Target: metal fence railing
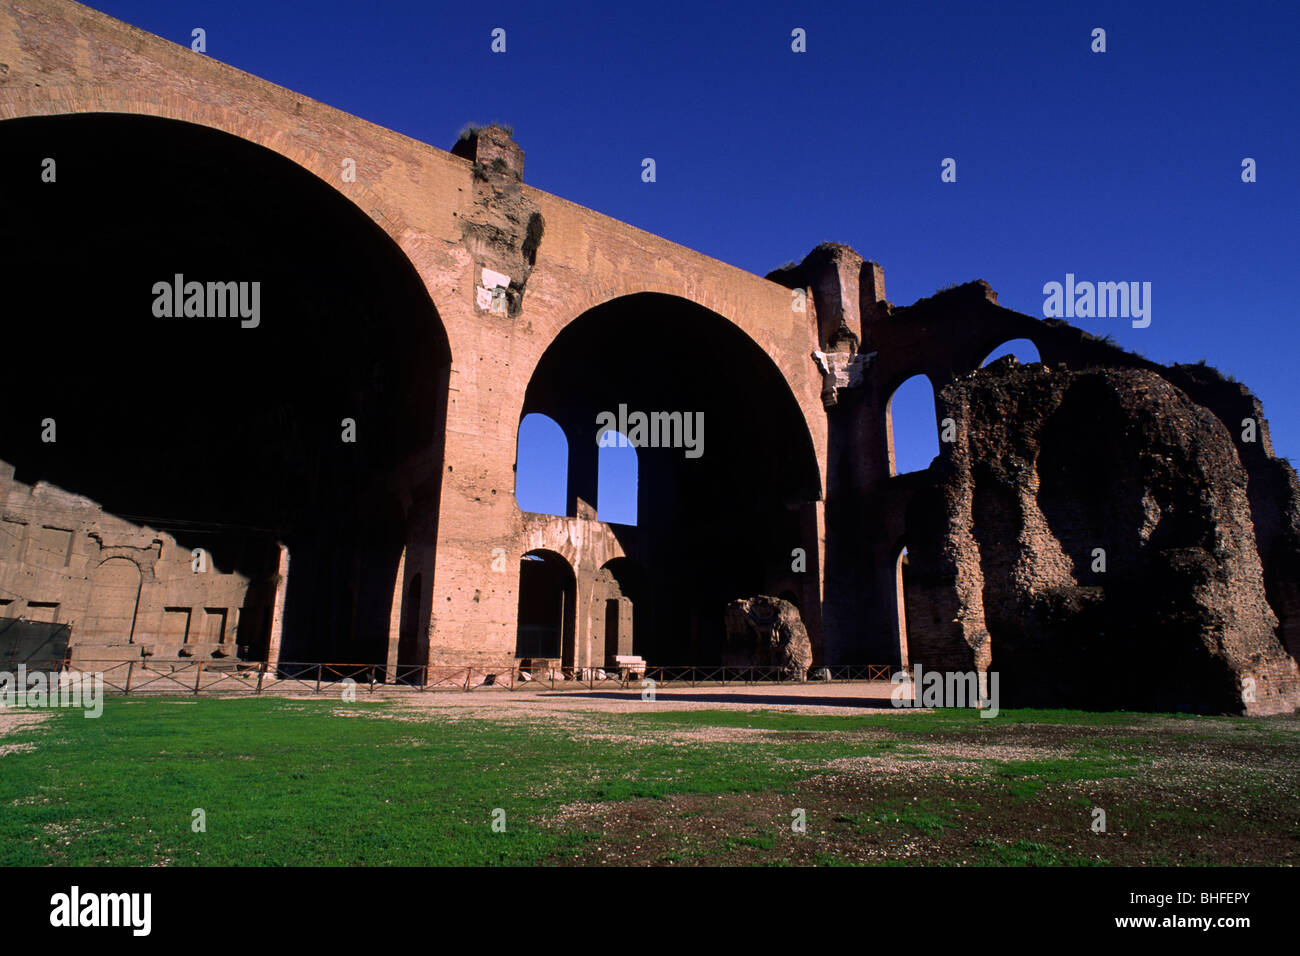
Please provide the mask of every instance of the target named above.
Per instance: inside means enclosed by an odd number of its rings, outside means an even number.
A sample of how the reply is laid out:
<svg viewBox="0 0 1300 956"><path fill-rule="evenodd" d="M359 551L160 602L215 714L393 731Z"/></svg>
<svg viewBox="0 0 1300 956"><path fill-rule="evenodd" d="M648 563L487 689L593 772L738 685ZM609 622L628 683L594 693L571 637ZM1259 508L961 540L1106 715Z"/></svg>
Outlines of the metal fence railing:
<svg viewBox="0 0 1300 956"><path fill-rule="evenodd" d="M895 668L889 665L846 665L813 667L803 682L778 667L732 666L561 667L425 665L398 665L390 674L386 665L303 662L266 663L231 660L71 660L65 658L54 660L26 660L21 663L27 674L44 673L101 675L105 692L126 695L144 693L186 693L191 694L334 693L346 680L372 694L377 690L420 693L443 690L471 691L486 688L504 690L546 689L551 691L643 688L652 680L655 686L751 686L807 683L887 681Z"/></svg>

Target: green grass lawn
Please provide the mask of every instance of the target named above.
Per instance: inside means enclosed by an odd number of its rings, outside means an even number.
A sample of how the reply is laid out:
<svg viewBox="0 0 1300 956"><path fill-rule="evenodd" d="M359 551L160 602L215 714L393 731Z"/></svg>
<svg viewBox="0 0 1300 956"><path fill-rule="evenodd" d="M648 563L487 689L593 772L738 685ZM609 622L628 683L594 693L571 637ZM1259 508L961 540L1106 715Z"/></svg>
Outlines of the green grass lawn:
<svg viewBox="0 0 1300 956"><path fill-rule="evenodd" d="M6 736L3 744L32 744L0 756L0 860L9 865L174 865L652 863L881 863L1296 862L1296 759L1300 743L1295 722L1008 710L991 721L965 710L848 717L729 711L539 714L492 720L449 711L421 712L393 703L256 698L220 700L111 699L99 720L55 710L44 724ZM1266 772L1232 789L1233 765L1243 748ZM1088 831L1089 808L1105 805L1114 834ZM791 830L793 808L803 808L808 830ZM1024 757L1029 746L1053 748L1051 757ZM986 748L958 761L953 746ZM196 808L205 813L206 831L192 829ZM504 810L505 832L492 828L496 809ZM1190 772L1175 774L1181 754Z"/></svg>

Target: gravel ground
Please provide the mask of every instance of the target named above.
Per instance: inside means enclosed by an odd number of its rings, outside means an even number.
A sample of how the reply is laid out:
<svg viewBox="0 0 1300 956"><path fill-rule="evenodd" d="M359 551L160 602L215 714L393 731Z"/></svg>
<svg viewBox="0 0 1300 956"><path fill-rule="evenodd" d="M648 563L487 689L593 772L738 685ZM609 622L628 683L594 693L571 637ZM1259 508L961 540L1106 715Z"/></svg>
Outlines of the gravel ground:
<svg viewBox="0 0 1300 956"><path fill-rule="evenodd" d="M0 706L0 756L14 752L23 752L33 750L35 745L28 743L4 743L3 738L28 727L42 723L48 718L48 711L20 709Z"/></svg>
<svg viewBox="0 0 1300 956"><path fill-rule="evenodd" d="M853 715L875 713L895 713L904 718L915 711L890 706L888 694L891 686L886 681L772 686L683 687L659 688L653 701L641 700L641 690L550 691L477 689L468 693L456 691L380 693L371 695L362 690L357 693L357 700L382 699L398 701L404 710L437 712L480 718L524 717L544 713L644 713L656 710L764 710L819 714Z"/></svg>

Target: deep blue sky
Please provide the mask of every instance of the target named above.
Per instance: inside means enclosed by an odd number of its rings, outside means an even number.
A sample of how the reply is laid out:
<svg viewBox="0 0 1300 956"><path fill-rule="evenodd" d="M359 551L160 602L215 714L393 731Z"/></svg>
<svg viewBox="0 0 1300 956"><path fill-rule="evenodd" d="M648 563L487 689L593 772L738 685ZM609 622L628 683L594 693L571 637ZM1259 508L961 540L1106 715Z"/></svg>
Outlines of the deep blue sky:
<svg viewBox="0 0 1300 956"><path fill-rule="evenodd" d="M1278 454L1300 458L1300 389L1290 362L1299 353L1295 295L1300 257L1299 3L1172 3L798 3L617 2L603 9L548 3L468 3L95 0L94 7L187 46L192 27L206 28L210 56L417 139L448 149L465 122L509 122L527 155L528 183L761 275L826 240L845 242L884 266L889 300L906 305L946 284L984 277L1008 307L1041 316L1044 284L1073 271L1080 279L1152 282L1152 324L1141 330L1118 318L1076 322L1161 362L1208 360L1262 397ZM957 183L940 183L940 161L957 159ZM1242 158L1258 161L1258 183L1241 183ZM507 53L490 53L490 32L507 29ZM1090 52L1092 28L1107 30L1107 53ZM790 32L806 29L808 52L791 53ZM640 162L656 159L658 182L641 183Z"/></svg>

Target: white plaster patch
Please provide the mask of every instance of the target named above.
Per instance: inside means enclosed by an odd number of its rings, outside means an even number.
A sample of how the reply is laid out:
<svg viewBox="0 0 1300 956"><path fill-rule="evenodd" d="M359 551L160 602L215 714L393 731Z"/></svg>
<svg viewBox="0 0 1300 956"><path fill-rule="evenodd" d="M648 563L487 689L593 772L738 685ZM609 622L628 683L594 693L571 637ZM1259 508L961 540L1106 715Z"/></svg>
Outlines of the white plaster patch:
<svg viewBox="0 0 1300 956"><path fill-rule="evenodd" d="M509 276L496 272L485 267L482 272L483 282L483 286L490 290L495 287L508 287L511 281Z"/></svg>

